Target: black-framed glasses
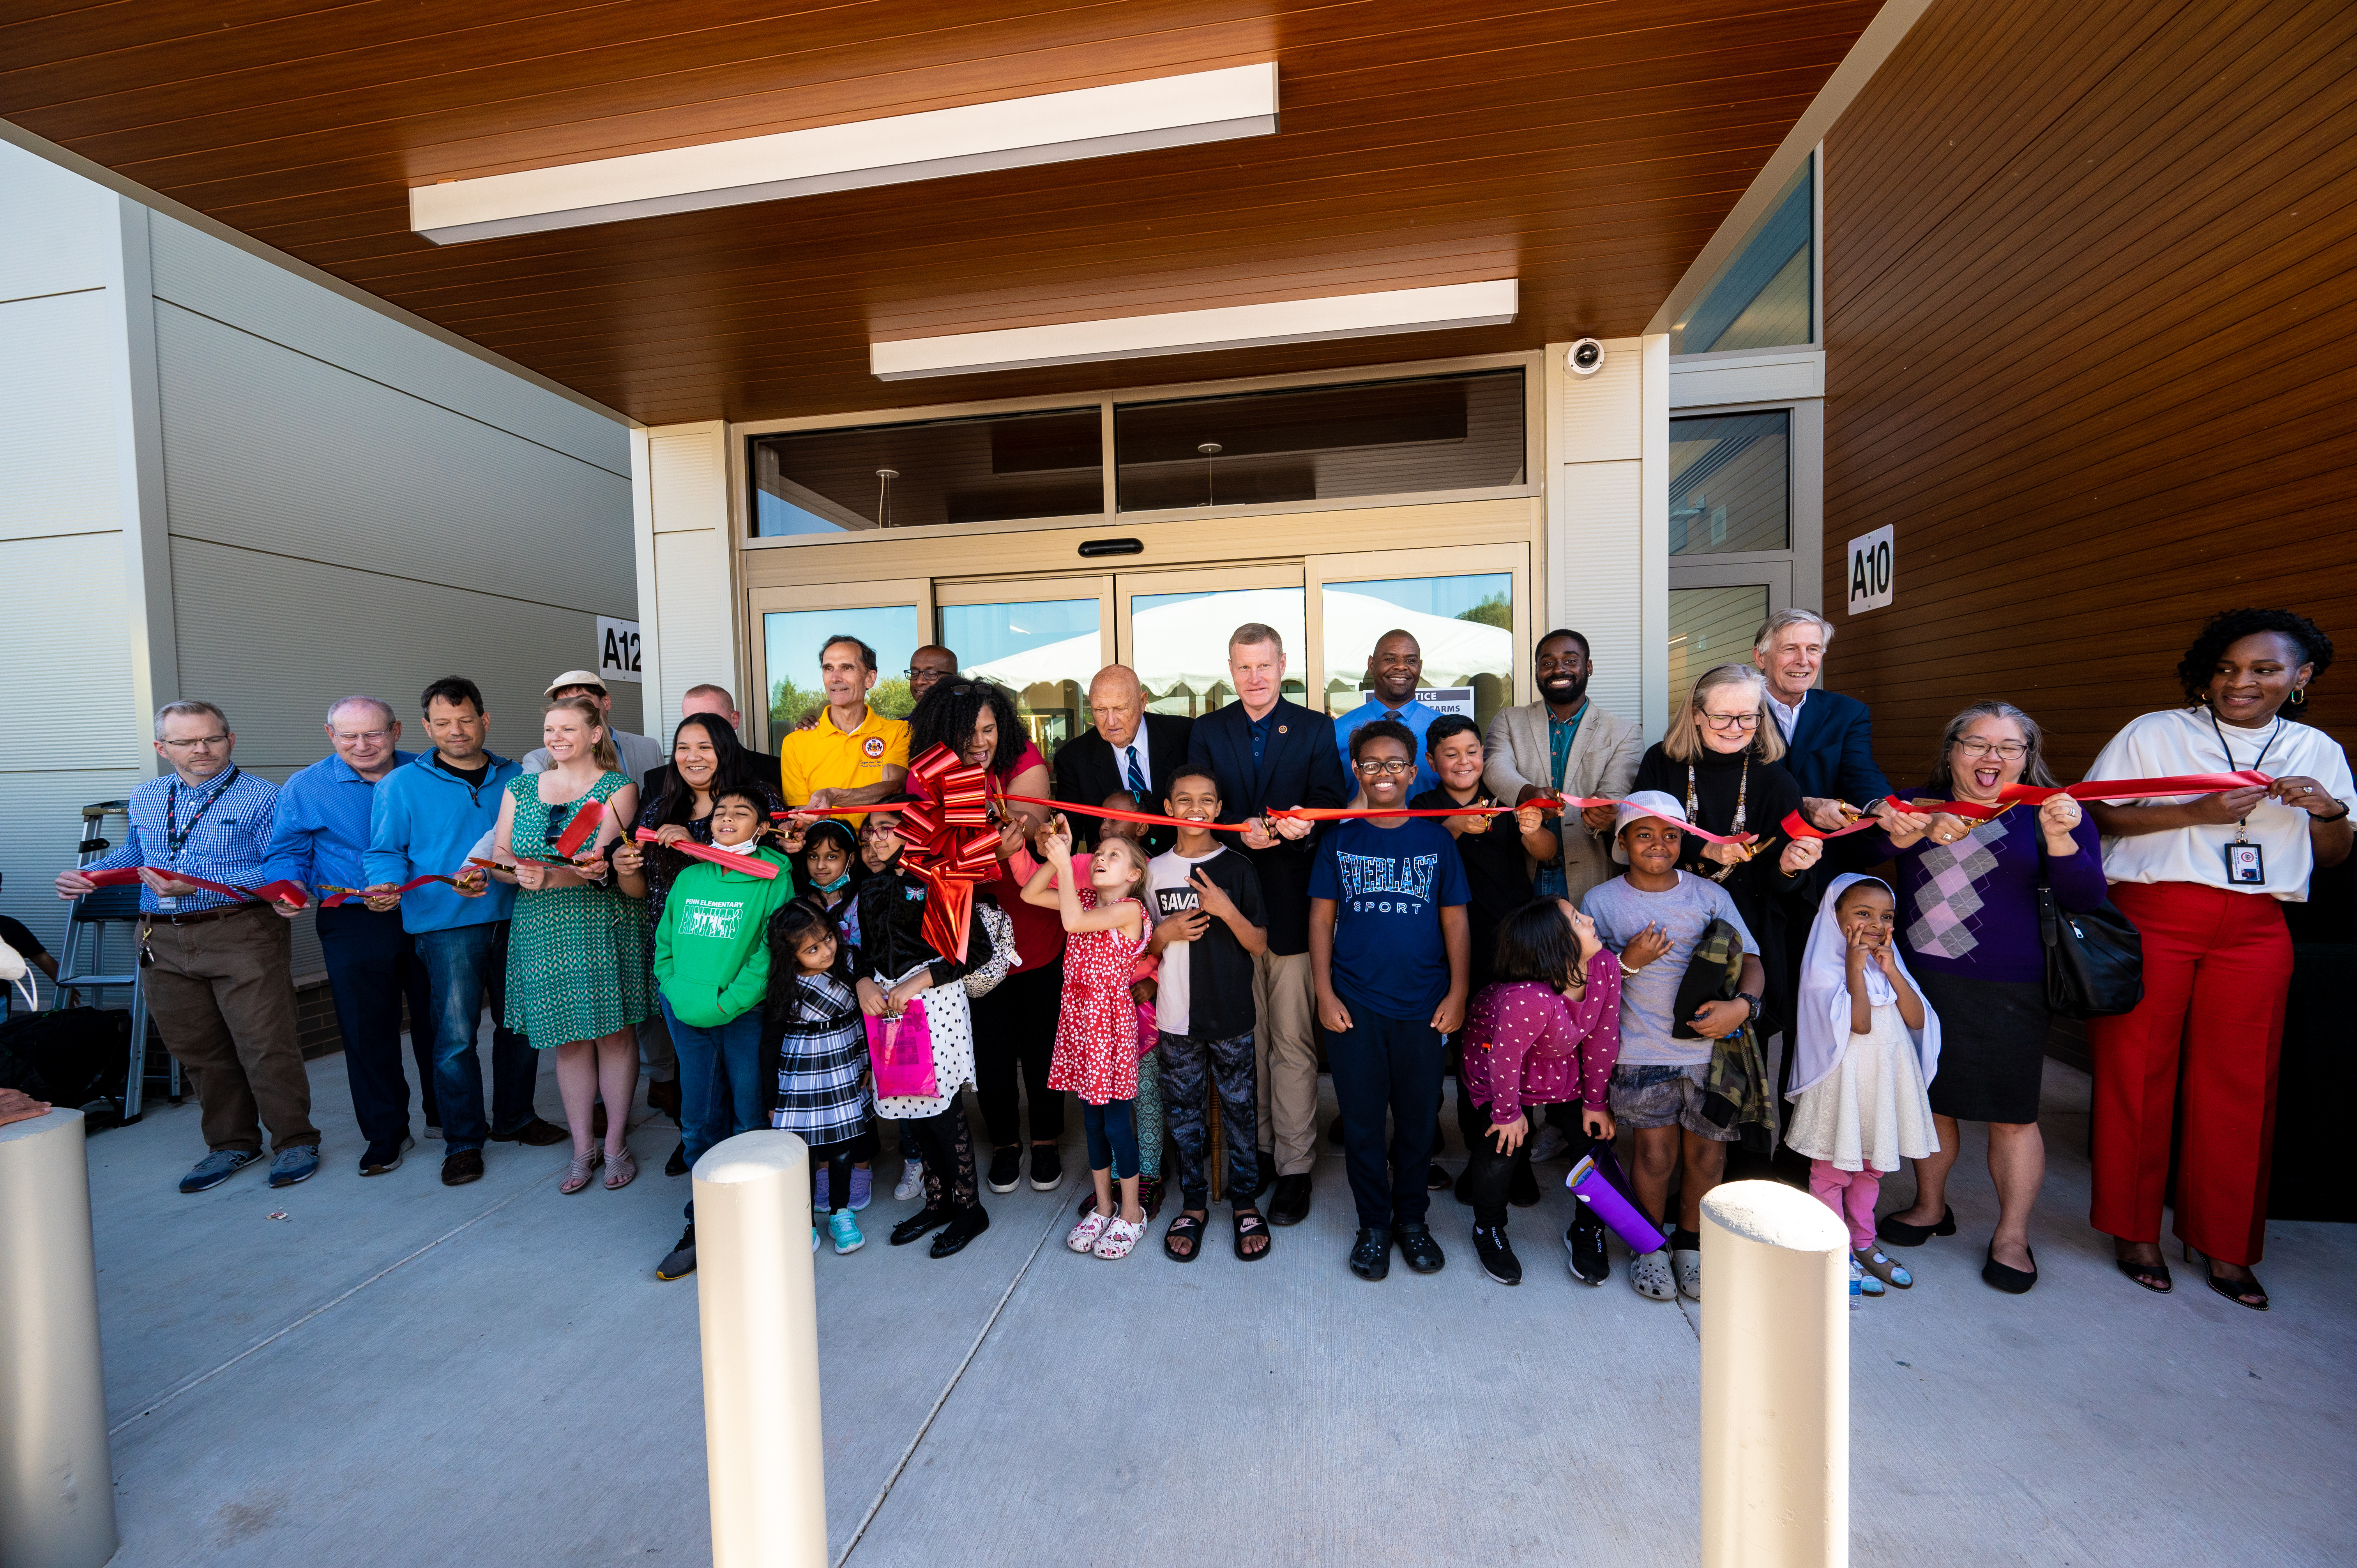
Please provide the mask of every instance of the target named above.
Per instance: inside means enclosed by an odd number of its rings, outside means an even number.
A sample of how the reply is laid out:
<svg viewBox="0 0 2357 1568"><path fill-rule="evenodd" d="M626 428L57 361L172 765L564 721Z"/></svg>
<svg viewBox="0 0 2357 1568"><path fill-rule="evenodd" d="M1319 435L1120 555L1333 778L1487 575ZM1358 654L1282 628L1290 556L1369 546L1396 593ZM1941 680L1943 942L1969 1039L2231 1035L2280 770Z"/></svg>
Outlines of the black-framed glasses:
<svg viewBox="0 0 2357 1568"><path fill-rule="evenodd" d="M1711 714L1706 712L1701 716L1711 728L1723 732L1740 730L1749 731L1756 729L1760 722L1759 714L1755 713L1733 714Z"/></svg>
<svg viewBox="0 0 2357 1568"><path fill-rule="evenodd" d="M1353 768L1361 777L1371 778L1388 776L1396 777L1414 773L1417 765L1411 759L1363 759L1353 762Z"/></svg>

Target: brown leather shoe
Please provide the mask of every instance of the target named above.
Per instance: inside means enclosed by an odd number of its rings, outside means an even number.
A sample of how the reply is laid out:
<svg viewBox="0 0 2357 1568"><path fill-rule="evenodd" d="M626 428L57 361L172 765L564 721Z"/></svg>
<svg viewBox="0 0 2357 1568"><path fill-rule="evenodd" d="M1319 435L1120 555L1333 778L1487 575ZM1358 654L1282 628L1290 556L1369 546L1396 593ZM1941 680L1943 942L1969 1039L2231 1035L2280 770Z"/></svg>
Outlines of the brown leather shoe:
<svg viewBox="0 0 2357 1568"><path fill-rule="evenodd" d="M480 1179L484 1174L484 1161L480 1152L469 1150L447 1155L443 1162L441 1178L443 1185L453 1187L466 1185Z"/></svg>
<svg viewBox="0 0 2357 1568"><path fill-rule="evenodd" d="M546 1146L570 1140L570 1133L567 1130L536 1116L517 1131L507 1134L490 1133L491 1141L513 1142L528 1146Z"/></svg>

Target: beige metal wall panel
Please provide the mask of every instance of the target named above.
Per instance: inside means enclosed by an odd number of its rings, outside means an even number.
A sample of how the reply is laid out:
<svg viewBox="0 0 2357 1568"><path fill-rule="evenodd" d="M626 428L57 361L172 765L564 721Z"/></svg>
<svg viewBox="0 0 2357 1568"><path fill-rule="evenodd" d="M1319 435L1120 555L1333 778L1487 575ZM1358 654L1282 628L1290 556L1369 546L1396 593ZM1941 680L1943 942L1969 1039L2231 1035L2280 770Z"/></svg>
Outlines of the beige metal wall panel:
<svg viewBox="0 0 2357 1568"><path fill-rule="evenodd" d="M159 299L156 319L169 520L173 534L631 618L636 600L628 478Z"/></svg>
<svg viewBox="0 0 2357 1568"><path fill-rule="evenodd" d="M156 295L471 418L627 478L630 464L624 426L167 217L156 214L152 227Z"/></svg>
<svg viewBox="0 0 2357 1568"><path fill-rule="evenodd" d="M149 753L137 728L126 722L133 712L130 658L123 629L127 613L122 535L112 532L54 538L0 540L0 624L7 628L7 670L0 683L0 772L119 767L139 768Z"/></svg>
<svg viewBox="0 0 2357 1568"><path fill-rule="evenodd" d="M0 540L117 531L124 525L117 458L118 425L113 381L117 372L105 349L120 336L121 295L110 288L0 302ZM14 242L0 242L0 264L19 252Z"/></svg>
<svg viewBox="0 0 2357 1568"><path fill-rule="evenodd" d="M1604 366L1587 377L1570 375L1562 365L1567 344L1549 346L1547 369L1552 382L1560 381L1559 412L1551 424L1557 438L1557 448L1551 456L1557 464L1635 459L1641 456L1642 339L1616 339L1607 343Z"/></svg>
<svg viewBox="0 0 2357 1568"><path fill-rule="evenodd" d="M328 703L354 692L378 695L392 703L405 725L404 750L425 745L416 711L416 695L428 682L446 674L464 674L482 686L490 713L492 749L511 758L538 746L539 706L546 679L569 665L587 665L594 642L593 613L318 563L274 556L177 537L171 549L184 693L221 702L239 736L239 762L262 769L299 768L325 756L324 716ZM619 728L640 728L638 688L615 686L615 716Z"/></svg>
<svg viewBox="0 0 2357 1568"><path fill-rule="evenodd" d="M1575 628L1588 639L1596 666L1589 691L1595 702L1637 725L1649 739L1660 735L1667 660L1666 518L1668 383L1666 337L1609 340L1604 367L1592 377L1575 377L1565 368L1566 343L1548 346L1544 368L1549 430L1556 447L1548 453L1546 565L1548 626Z"/></svg>
<svg viewBox="0 0 2357 1568"><path fill-rule="evenodd" d="M116 236L116 198L109 190L10 145L0 143L0 303L102 287L113 270L107 253ZM0 342L9 342L13 358L14 335L0 329Z"/></svg>
<svg viewBox="0 0 2357 1568"><path fill-rule="evenodd" d="M645 641L659 650L654 664L657 682L645 688L650 708L667 723L688 687L708 682L728 686L747 710L757 704L740 687L730 541L726 426L717 421L649 431L640 446L647 469L641 486L647 511L639 542L653 588L652 604L642 603Z"/></svg>
<svg viewBox="0 0 2357 1568"><path fill-rule="evenodd" d="M1552 553L1557 564L1551 625L1576 629L1587 639L1596 669L1588 689L1594 702L1634 723L1646 718L1642 702L1642 671L1651 650L1643 643L1641 610L1643 583L1640 502L1642 464L1632 461L1562 465L1556 475L1564 494L1564 538Z"/></svg>

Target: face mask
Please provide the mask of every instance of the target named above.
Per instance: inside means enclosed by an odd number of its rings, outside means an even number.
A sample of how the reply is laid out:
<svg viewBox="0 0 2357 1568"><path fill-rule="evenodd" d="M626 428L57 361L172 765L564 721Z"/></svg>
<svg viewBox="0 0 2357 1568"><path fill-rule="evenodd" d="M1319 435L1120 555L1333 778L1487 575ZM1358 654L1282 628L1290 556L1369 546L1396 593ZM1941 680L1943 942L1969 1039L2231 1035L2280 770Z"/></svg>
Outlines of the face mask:
<svg viewBox="0 0 2357 1568"><path fill-rule="evenodd" d="M831 881L823 884L817 885L816 890L823 894L834 892L845 886L851 878L847 870Z"/></svg>

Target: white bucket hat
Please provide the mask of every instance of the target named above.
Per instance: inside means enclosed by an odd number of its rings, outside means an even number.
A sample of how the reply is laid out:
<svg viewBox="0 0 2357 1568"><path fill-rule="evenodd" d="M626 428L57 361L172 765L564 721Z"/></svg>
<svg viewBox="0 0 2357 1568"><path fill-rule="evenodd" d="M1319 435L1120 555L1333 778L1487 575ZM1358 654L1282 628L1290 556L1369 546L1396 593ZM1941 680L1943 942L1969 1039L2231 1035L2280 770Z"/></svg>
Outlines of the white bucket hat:
<svg viewBox="0 0 2357 1568"><path fill-rule="evenodd" d="M1617 805L1611 854L1615 864L1629 865L1629 857L1620 834L1631 822L1647 818L1656 818L1672 822L1683 828L1689 826L1683 805L1668 792L1658 790L1642 790L1627 797Z"/></svg>

